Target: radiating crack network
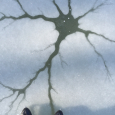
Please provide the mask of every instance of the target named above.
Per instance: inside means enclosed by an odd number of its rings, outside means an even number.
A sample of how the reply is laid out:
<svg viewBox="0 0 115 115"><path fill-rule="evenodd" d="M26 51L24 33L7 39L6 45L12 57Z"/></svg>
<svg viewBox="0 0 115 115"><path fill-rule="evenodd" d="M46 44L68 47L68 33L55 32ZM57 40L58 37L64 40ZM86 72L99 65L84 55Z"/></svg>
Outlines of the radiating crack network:
<svg viewBox="0 0 115 115"><path fill-rule="evenodd" d="M28 13L25 10L19 0L15 0L15 2L17 2L20 7L20 8L23 12L23 14L17 17L13 16L6 16L4 13L0 12L0 13L2 16L0 19L0 21L7 19L11 19L14 21L26 18L32 19L32 20L41 18L45 20L45 21L49 21L54 23L57 31L59 32L59 35L56 42L55 43L50 45L46 48L43 50L45 50L53 45L55 48L55 49L48 58L46 62L45 61L45 65L36 72L35 76L29 80L26 86L20 89L13 88L4 84L1 81L0 84L11 91L12 91L12 94L1 99L0 102L15 95L16 91L18 93L11 103L9 107L9 111L6 113L9 113L12 109L14 104L22 93L23 95L23 96L18 105L18 107L21 103L26 97L26 91L37 78L41 72L45 71L47 68L48 78L48 96L50 103L51 110L51 114L53 115L55 111L54 109L54 105L51 93L52 88L55 92L55 90L52 85L51 80L52 74L51 76L52 62L53 58L57 56L59 54L60 58L62 66L64 62L67 66L67 63L61 59L63 58L59 52L61 43L66 37L67 36L73 33L78 32L83 33L85 36L87 41L91 46L94 50L95 53L102 59L104 67L105 67L106 71L107 72L109 76L111 76L110 73L109 69L104 58L102 54L97 51L96 48L92 42L88 38L90 34L92 34L101 37L106 40L110 42L115 42L115 41L110 39L103 35L92 31L90 30L84 30L80 28L79 27L79 20L83 18L90 13L92 13L99 9L100 8L105 5L108 5L107 0L106 0L98 5L96 5L97 0L95 2L89 10L82 15L77 17L78 18L74 18L72 14L71 0L68 0L68 8L69 10L67 14L64 14L59 7L55 1L55 0L52 1L54 5L57 9L59 13L59 16L55 18L49 18L43 15L43 12L42 15L38 15L32 16Z"/></svg>

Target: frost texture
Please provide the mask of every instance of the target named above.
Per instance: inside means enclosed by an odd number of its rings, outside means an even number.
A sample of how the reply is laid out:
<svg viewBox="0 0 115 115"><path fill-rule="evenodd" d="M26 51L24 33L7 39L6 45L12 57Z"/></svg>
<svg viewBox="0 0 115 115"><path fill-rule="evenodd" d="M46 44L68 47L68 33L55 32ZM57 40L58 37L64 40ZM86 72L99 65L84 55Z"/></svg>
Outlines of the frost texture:
<svg viewBox="0 0 115 115"><path fill-rule="evenodd" d="M67 14L64 14L59 7L55 1L55 0L52 1L54 5L57 9L59 13L59 16L55 18L49 18L43 15L37 15L33 16L27 13L23 7L19 0L15 0L18 4L23 12L23 15L17 16L19 17L10 16L6 16L4 13L0 12L1 16L0 21L7 19L13 19L14 21L26 18L28 18L32 20L36 19L41 18L46 21L52 22L55 24L55 28L59 33L59 35L56 42L47 47L46 49L50 47L50 46L54 46L55 48L55 50L51 54L45 63L43 67L41 67L36 73L34 77L29 80L26 86L20 89L13 88L4 84L5 83L0 82L1 85L6 88L13 92L8 96L1 99L0 102L4 101L6 99L11 97L17 92L18 92L16 97L14 98L9 107L10 107L9 111L6 112L9 113L12 109L14 104L22 93L24 95L18 104L19 107L21 103L25 98L26 94L26 91L32 84L37 78L41 72L45 71L47 68L48 80L48 86L49 84L48 91L48 97L50 102L51 112L52 115L55 113L54 109L53 98L52 100L51 90L55 90L52 85L51 80L52 75L51 71L52 67L52 60L59 54L61 60L61 64L63 67L63 63L67 65L67 64L63 59L62 61L62 56L59 51L60 49L60 45L63 40L69 35L74 33L77 32L83 33L85 35L86 39L89 44L93 49L96 54L102 59L103 63L104 66L107 73L110 79L111 75L109 69L104 58L102 54L96 50L96 48L93 43L88 39L89 35L95 35L101 37L109 42L115 42L115 41L108 38L102 34L100 34L90 30L86 30L79 28L79 21L87 15L94 12L103 6L108 4L107 3L108 1L106 0L101 3L97 5L96 4L97 1L95 1L94 5L86 12L82 15L77 17L78 18L74 18L72 14L71 0L68 0L68 8L69 10Z"/></svg>

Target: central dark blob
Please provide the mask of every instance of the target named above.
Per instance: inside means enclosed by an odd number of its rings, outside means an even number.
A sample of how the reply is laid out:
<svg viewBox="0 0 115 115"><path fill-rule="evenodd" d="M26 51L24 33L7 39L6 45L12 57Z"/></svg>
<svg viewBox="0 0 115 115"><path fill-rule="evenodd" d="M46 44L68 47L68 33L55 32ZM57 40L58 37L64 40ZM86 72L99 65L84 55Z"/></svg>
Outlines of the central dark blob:
<svg viewBox="0 0 115 115"><path fill-rule="evenodd" d="M79 25L77 20L75 20L73 16L69 14L67 15L62 14L62 16L61 14L58 18L57 17L54 21L56 28L56 29L60 34L64 34L66 36L70 34L75 33L77 30Z"/></svg>

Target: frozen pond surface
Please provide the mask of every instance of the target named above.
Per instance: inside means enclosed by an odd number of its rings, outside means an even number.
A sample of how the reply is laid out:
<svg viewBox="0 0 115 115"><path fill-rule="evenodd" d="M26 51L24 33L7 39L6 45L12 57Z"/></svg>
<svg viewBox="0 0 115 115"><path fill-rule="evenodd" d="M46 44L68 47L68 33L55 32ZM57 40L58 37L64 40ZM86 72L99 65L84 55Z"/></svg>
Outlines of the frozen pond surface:
<svg viewBox="0 0 115 115"><path fill-rule="evenodd" d="M61 109L65 115L115 115L115 11L115 0L85 0L87 1L81 0L57 0L54 2L51 0L8 0L0 0L0 93L0 115L19 115L24 107L28 107L32 111L33 115L51 115L58 110Z"/></svg>

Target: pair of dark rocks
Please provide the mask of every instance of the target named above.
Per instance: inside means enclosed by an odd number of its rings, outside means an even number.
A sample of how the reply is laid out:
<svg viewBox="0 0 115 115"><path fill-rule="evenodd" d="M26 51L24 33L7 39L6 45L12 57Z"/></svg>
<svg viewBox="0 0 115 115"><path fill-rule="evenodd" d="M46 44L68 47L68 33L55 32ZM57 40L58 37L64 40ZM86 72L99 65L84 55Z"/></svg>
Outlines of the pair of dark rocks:
<svg viewBox="0 0 115 115"><path fill-rule="evenodd" d="M31 111L30 111L27 107L23 109L21 115L32 115ZM59 110L54 114L57 115L63 115L63 112L60 110Z"/></svg>

